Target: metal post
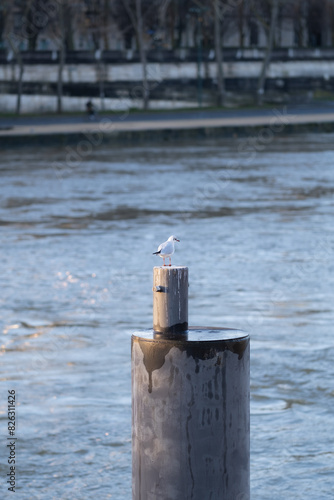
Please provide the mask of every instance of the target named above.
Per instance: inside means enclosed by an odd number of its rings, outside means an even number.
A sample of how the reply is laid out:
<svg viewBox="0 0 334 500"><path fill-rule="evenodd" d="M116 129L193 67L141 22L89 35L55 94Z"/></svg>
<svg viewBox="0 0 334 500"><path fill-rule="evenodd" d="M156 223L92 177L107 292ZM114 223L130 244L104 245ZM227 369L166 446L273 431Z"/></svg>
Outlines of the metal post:
<svg viewBox="0 0 334 500"><path fill-rule="evenodd" d="M153 329L157 334L161 333L167 335L173 335L183 333L188 330L188 267L174 267L154 267L153 274Z"/></svg>
<svg viewBox="0 0 334 500"><path fill-rule="evenodd" d="M185 330L188 319L187 301L183 294L187 295L188 283L188 269L184 267L154 268L154 328L160 328L132 335L132 367L133 455L133 500L249 500L249 340L249 336L242 331L220 328L192 328ZM187 313L181 312L184 306Z"/></svg>

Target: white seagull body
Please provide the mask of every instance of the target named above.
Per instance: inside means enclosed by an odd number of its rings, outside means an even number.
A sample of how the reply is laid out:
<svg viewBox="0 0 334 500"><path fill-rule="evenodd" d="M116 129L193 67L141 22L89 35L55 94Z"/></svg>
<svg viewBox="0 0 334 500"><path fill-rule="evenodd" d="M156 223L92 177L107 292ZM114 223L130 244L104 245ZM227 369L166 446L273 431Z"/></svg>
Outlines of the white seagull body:
<svg viewBox="0 0 334 500"><path fill-rule="evenodd" d="M163 257L163 265L165 266L165 260L168 256L169 258L169 266L171 266L171 257L174 253L175 249L174 246L174 242L177 241L181 241L175 237L173 235L168 238L168 240L163 243L159 245L157 252L152 253L155 255L159 255L162 259Z"/></svg>

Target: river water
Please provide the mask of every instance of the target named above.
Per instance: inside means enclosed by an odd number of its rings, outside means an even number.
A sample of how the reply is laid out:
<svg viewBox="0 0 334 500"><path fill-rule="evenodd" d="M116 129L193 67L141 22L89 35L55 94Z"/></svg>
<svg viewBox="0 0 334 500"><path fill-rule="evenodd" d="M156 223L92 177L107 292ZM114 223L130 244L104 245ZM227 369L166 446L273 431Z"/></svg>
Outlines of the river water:
<svg viewBox="0 0 334 500"><path fill-rule="evenodd" d="M1 232L0 357L0 456L1 498L10 498L5 481L8 471L7 390L16 390L16 429L17 499L131 499L131 421L130 338L133 331L152 327L152 267L162 262L151 253L172 233L180 238L172 263L190 266L189 320L191 325L220 326L245 329L251 333L251 488L253 500L310 499L332 499L334 483L334 334L333 278L334 141L332 135L305 135L275 138L259 149L238 148L239 140L129 148L100 146L62 169L54 169L54 162L63 163L70 150L44 147L2 151L0 161L0 228Z"/></svg>

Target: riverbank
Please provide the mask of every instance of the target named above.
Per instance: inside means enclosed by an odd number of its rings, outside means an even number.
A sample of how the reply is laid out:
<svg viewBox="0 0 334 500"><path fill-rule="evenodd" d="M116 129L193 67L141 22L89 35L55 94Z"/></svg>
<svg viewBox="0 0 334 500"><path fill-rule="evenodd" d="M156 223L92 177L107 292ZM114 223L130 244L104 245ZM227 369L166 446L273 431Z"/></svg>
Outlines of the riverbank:
<svg viewBox="0 0 334 500"><path fill-rule="evenodd" d="M310 107L288 107L284 106L272 108L226 111L198 110L173 113L135 113L125 112L121 114L99 116L93 122L78 116L68 116L43 118L34 117L22 119L0 119L0 147L47 145L64 145L82 142L82 148L86 142L96 146L101 144L120 143L132 144L188 140L197 140L203 138L218 138L241 137L258 135L264 143L271 139L273 135L282 133L323 132L334 132L334 108L322 105Z"/></svg>

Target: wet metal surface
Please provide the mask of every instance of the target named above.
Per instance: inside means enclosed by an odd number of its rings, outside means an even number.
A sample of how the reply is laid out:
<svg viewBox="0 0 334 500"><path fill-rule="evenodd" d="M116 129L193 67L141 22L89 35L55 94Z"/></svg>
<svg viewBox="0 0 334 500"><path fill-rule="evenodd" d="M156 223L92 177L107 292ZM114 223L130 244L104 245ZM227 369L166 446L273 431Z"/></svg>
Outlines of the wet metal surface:
<svg viewBox="0 0 334 500"><path fill-rule="evenodd" d="M170 267L160 266L153 269L153 327L155 331L161 333L178 334L188 330L188 267Z"/></svg>
<svg viewBox="0 0 334 500"><path fill-rule="evenodd" d="M142 337L132 336L133 467L133 499L150 498L154 500L189 500L242 498L249 500L249 338L244 336L235 339L233 330L228 336L225 332L222 341L219 329L209 340L199 340L204 333L193 329L188 341L154 340L153 335Z"/></svg>

